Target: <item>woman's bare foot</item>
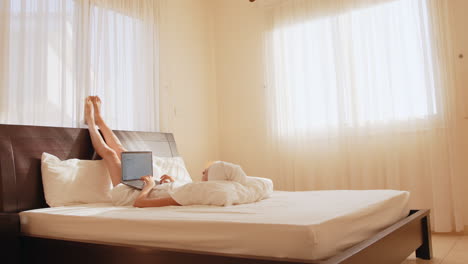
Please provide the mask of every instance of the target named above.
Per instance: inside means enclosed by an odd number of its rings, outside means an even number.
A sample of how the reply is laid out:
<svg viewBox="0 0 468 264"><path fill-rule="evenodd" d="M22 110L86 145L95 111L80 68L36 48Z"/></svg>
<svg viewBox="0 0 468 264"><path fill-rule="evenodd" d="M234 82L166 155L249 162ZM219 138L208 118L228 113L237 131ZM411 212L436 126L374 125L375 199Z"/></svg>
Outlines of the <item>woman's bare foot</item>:
<svg viewBox="0 0 468 264"><path fill-rule="evenodd" d="M102 117L101 114L101 101L99 97L97 96L93 96L92 99L92 101L94 109L94 116L95 122L98 126L104 122Z"/></svg>
<svg viewBox="0 0 468 264"><path fill-rule="evenodd" d="M89 125L95 124L94 111L93 103L92 101L92 97L90 96L88 96L85 101L85 122Z"/></svg>

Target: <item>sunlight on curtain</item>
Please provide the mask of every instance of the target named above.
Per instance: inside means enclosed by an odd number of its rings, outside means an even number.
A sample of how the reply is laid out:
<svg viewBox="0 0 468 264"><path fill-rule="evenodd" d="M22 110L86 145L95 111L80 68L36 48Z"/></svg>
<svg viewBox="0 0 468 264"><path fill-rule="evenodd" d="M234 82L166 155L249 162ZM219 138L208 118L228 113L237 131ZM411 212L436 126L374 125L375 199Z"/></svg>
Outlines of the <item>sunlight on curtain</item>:
<svg viewBox="0 0 468 264"><path fill-rule="evenodd" d="M8 19L0 20L1 27L8 30L0 31L2 38L8 40L7 54L2 61L7 73L8 81L0 85L0 91L3 98L0 116L1 123L78 127L83 126L83 106L84 98L89 95L99 95L103 100L103 113L110 126L116 129L154 131L159 130L158 93L158 31L157 27L158 11L157 1L147 0L130 1L126 0L41 0L10 0L7 7Z"/></svg>
<svg viewBox="0 0 468 264"><path fill-rule="evenodd" d="M411 205L415 208L433 208L433 226L436 231L460 231L463 226L460 207L460 193L456 184L465 169L457 163L458 139L455 119L454 86L451 53L447 23L448 18L446 2L437 0L355 0L345 1L323 0L290 0L277 2L266 9L268 21L265 37L267 75L270 121L269 137L273 163L281 175L288 175L277 180L284 189L293 190L328 189L375 189L388 188L410 190L412 195Z"/></svg>
<svg viewBox="0 0 468 264"><path fill-rule="evenodd" d="M274 68L274 82L280 82L283 86L275 91L275 108L278 134L288 136L295 133L308 133L344 127L354 128L369 125L397 125L401 122L436 118L437 112L433 80L433 70L430 42L428 38L427 8L424 1L393 1L334 15L320 16L307 20L276 25L271 34L271 52Z"/></svg>
<svg viewBox="0 0 468 264"><path fill-rule="evenodd" d="M67 99L73 97L73 67L72 56L73 44L72 27L75 6L73 1L10 1L9 21L3 21L8 23L9 34L1 37L9 41L8 56L4 57L7 61L8 82L0 88L5 96L6 104L1 116L1 123L56 125L71 125L73 109L73 103Z"/></svg>

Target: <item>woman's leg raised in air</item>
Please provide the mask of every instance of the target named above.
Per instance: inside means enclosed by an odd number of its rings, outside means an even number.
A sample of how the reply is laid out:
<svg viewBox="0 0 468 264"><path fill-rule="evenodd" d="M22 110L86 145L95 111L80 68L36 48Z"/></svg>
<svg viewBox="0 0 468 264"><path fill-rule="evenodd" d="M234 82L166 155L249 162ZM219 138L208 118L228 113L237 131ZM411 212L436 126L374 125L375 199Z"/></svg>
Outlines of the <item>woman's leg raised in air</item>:
<svg viewBox="0 0 468 264"><path fill-rule="evenodd" d="M108 146L114 150L117 154L120 160L121 158L121 153L125 151L127 151L123 146L118 138L109 127L105 122L101 115L101 101L99 97L97 96L91 96L91 99L93 103L94 109L94 115L95 123L99 128L103 135Z"/></svg>
<svg viewBox="0 0 468 264"><path fill-rule="evenodd" d="M92 144L95 150L103 159L109 172L113 186L115 186L120 183L121 179L121 161L115 150L110 147L106 143L99 132L95 122L94 113L94 108L93 103L91 97L87 97L85 103L85 118L87 122Z"/></svg>

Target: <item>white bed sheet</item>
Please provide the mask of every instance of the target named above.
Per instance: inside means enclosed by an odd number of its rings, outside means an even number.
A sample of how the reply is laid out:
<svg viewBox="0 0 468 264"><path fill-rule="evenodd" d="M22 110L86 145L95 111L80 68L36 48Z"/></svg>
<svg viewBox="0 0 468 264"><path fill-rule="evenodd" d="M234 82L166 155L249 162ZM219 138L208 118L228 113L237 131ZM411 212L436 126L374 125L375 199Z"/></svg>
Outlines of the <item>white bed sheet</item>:
<svg viewBox="0 0 468 264"><path fill-rule="evenodd" d="M316 260L328 258L351 246L368 238L406 216L409 211L407 206L409 198L409 192L386 190L375 190L371 191L321 191L299 192L275 192L270 198L257 203L225 207L197 206L150 208L117 207L110 204L91 204L31 210L20 213L22 232L28 235L69 240L138 245L199 251L292 259Z"/></svg>

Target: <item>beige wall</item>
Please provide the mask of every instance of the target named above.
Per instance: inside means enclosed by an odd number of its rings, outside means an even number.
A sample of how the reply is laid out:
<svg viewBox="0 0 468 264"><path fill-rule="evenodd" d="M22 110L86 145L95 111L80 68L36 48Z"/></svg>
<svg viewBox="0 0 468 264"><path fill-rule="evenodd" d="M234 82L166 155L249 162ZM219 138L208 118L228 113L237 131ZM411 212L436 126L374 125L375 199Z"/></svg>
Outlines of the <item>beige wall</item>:
<svg viewBox="0 0 468 264"><path fill-rule="evenodd" d="M218 152L218 120L212 33L212 13L210 1L204 0L163 0L161 4L160 61L160 75L161 131L174 133L180 154L184 157L188 170L195 181L200 179L202 169L206 161L219 159Z"/></svg>
<svg viewBox="0 0 468 264"><path fill-rule="evenodd" d="M270 177L267 164L264 158L265 148L264 142L266 130L265 105L262 50L262 12L248 1L217 0L215 4L215 25L216 61L217 77L216 82L218 90L220 137L220 155L221 159L241 164L247 174L265 177Z"/></svg>
<svg viewBox="0 0 468 264"><path fill-rule="evenodd" d="M266 150L264 141L266 133L265 112L266 108L262 60L262 12L248 1L217 0L215 4L215 53L217 74L216 82L219 102L220 150L220 158L226 160L242 164L248 174L272 178L277 186L281 186L274 180L281 176L270 169L272 165L264 158ZM457 75L460 89L468 89L468 32L465 27L468 23L468 18L465 13L468 8L468 0L450 0L455 16L456 50L465 54L464 60L457 59ZM459 120L463 123L467 138L465 143L468 163L468 121ZM464 206L465 224L468 225L468 206ZM468 174L465 178L465 190L468 190ZM468 193L467 191L463 203L468 205Z"/></svg>
<svg viewBox="0 0 468 264"><path fill-rule="evenodd" d="M454 29L456 44L455 42L456 55L463 54L465 58L461 59L457 59L457 81L462 95L465 102L468 100L468 32L466 28L468 24L468 18L465 13L468 9L468 1L464 0L451 0L450 3L454 18ZM465 225L468 226L468 174L464 178L464 186L465 194L463 203L465 206L464 215ZM465 153L466 161L468 164L468 120L462 121L465 135ZM465 104L465 118L468 118L468 104Z"/></svg>

